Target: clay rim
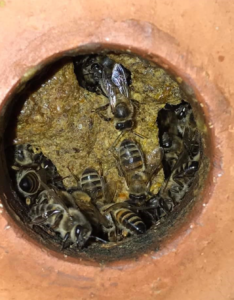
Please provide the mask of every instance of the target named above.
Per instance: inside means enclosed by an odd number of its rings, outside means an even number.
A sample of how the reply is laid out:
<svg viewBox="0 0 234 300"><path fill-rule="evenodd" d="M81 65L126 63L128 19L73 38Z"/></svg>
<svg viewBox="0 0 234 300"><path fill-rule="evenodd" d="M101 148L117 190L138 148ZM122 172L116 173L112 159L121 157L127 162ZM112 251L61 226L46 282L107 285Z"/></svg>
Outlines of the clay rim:
<svg viewBox="0 0 234 300"><path fill-rule="evenodd" d="M165 236L165 233L159 237L160 242L158 243L151 239L151 243L148 243L149 236L145 235L143 238L137 238L134 246L138 246L136 253L132 254L132 252L127 255L124 253L108 257L109 250L104 252L101 256L96 258L97 261L113 261L132 258L136 259L148 253L156 253L157 256L161 251L164 252L166 248L172 246L176 240L182 240L184 236L188 234L187 229L189 224L199 217L202 212L202 200L204 199L207 203L212 193L212 185L210 183L215 176L219 176L215 172L213 167L211 167L204 181L204 187L198 196L194 204L187 210L191 213L186 212L173 229L170 224L168 224L169 230ZM116 45L96 45L91 44L74 49L58 54L52 56L43 61L37 66L31 69L23 76L11 90L8 95L4 100L1 107L1 130L8 121L6 117L9 108L6 108L9 103L20 90L23 89L28 80L32 79L46 66L57 61L62 57L97 52L108 49L108 51L116 51L120 52L120 48ZM174 75L182 78L184 82L193 88L195 96L199 102L191 103L195 112L203 118L204 123L208 124L207 117L203 116L204 112L199 104L199 103L204 103L205 101L198 92L195 84L192 86L190 80L179 70L164 59L155 55L148 55L137 49L134 49L133 53L143 58L154 62L166 69ZM11 208L10 208L3 194L10 195L10 190L6 178L2 175L5 179L0 188L0 191L3 196L3 203L10 215L4 213L3 215L14 230L21 231L22 227L16 215L12 214ZM214 153L214 136L212 136L212 132L209 128L207 133L204 137L205 145L204 153L211 162L213 157L218 156ZM63 254L54 252L55 249L51 248L50 252L57 257L64 259ZM23 236L31 243L38 245L38 242L34 240L31 236ZM81 259L93 261L93 256L81 255ZM7 170L1 154L1 163L3 167L0 170L0 172ZM181 217L177 208L172 215L177 219ZM121 52L129 52L127 49L121 46ZM140 249L139 248L139 244L145 244L146 246ZM3 188L4 184L6 188L5 193ZM208 167L206 165L206 171L208 171Z"/></svg>

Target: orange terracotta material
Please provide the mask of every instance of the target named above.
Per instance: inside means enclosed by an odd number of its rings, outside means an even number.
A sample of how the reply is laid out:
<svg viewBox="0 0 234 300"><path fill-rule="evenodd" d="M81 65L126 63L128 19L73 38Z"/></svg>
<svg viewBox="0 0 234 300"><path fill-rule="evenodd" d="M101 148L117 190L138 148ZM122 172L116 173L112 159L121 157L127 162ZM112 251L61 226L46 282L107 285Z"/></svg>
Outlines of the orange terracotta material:
<svg viewBox="0 0 234 300"><path fill-rule="evenodd" d="M234 216L233 186L234 166L234 119L233 114L234 96L234 5L233 1L147 0L142 1L106 0L97 1L87 0L41 1L0 0L0 109L3 108L14 86L18 84L22 77L26 79L33 74L35 67L74 49L95 49L102 45L112 48L128 49L171 68L193 87L206 115L207 123L212 140L213 151L210 175L202 196L204 200L196 205L188 220L165 244L158 252L145 254L137 260L122 261L104 265L93 264L55 255L31 241L25 235L14 223L3 206L0 210L0 300L13 300L98 299L171 300L180 299L193 300L234 299Z"/></svg>

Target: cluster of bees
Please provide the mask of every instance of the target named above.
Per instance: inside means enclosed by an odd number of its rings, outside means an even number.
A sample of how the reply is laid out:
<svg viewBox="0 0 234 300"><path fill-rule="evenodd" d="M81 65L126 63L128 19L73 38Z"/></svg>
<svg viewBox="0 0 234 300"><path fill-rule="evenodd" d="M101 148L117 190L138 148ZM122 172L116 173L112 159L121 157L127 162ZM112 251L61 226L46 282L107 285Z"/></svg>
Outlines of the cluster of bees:
<svg viewBox="0 0 234 300"><path fill-rule="evenodd" d="M25 201L29 208L30 225L46 227L60 236L62 248L73 247L81 248L88 245L92 240L103 243L112 242L118 242L130 236L145 233L148 228L159 222L161 218L169 214L177 204L181 201L191 185L199 166L201 151L201 139L195 123L191 107L186 101L176 106L168 105L159 113L158 124L160 131L160 147L156 147L146 158L139 143L132 138L122 138L126 132L134 132L134 116L139 108L137 101L132 100L130 96L131 73L120 64L116 63L107 56L99 55L91 55L74 59L75 72L80 85L89 91L104 95L109 100L108 104L97 109L96 113L107 122L114 120L114 127L121 132L110 151L114 155L120 176L124 177L128 188L129 197L126 201L115 203L115 196L116 188L113 183L107 183L101 167L98 171L91 166L83 171L81 177L77 178L71 173L77 182L77 186L67 189L63 186L63 180L52 162L44 156L42 152L28 144L16 145L13 150L13 161L11 165L19 194ZM152 180L163 167L165 175L165 181L158 194L152 194L150 190ZM110 109L107 115L103 112Z"/></svg>

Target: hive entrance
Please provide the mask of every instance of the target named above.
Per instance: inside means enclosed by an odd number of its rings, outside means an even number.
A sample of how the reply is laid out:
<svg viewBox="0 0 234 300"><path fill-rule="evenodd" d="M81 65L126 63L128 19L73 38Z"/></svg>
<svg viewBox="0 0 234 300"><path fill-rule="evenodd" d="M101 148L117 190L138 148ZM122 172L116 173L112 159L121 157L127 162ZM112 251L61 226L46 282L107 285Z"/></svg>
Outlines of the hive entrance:
<svg viewBox="0 0 234 300"><path fill-rule="evenodd" d="M176 80L160 67L133 55L110 53L75 57L56 64L42 74L39 82L33 81L19 96L11 112L17 122L8 126L5 144L8 166L13 188L17 195L10 205L29 232L49 247L73 256L88 256L115 259L144 251L150 247L156 247L159 236L165 235L167 230L176 219L173 215L173 211L187 209L183 202L197 175L201 159L202 141L188 97L180 87L181 79Z"/></svg>

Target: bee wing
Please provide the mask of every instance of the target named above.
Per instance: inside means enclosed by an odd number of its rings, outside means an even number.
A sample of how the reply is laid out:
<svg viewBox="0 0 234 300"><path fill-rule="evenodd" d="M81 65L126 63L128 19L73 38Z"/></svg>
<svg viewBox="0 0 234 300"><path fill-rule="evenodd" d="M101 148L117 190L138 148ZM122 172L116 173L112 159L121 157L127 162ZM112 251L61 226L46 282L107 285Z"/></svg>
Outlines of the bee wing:
<svg viewBox="0 0 234 300"><path fill-rule="evenodd" d="M151 176L160 170L161 166L162 159L164 154L163 148L159 147L155 149L151 152L151 153L147 158L147 166L146 170Z"/></svg>
<svg viewBox="0 0 234 300"><path fill-rule="evenodd" d="M110 205L111 204L107 204L103 206L102 207L102 211L105 215L106 214L116 209L121 208L129 208L133 206L126 201L124 202L114 203Z"/></svg>
<svg viewBox="0 0 234 300"><path fill-rule="evenodd" d="M101 224L106 227L110 226L109 225L109 223L106 217L102 215L98 209L92 202L88 202L76 199L76 204L83 214L84 214L93 226L99 227L100 225Z"/></svg>
<svg viewBox="0 0 234 300"><path fill-rule="evenodd" d="M74 207L75 205L74 201L70 194L64 191L59 191L54 188L53 189L49 188L47 189L49 197L50 197L55 200L53 201L57 204L60 204L65 210L67 213L69 207Z"/></svg>
<svg viewBox="0 0 234 300"><path fill-rule="evenodd" d="M113 201L115 197L116 192L117 184L116 182L112 182L107 184L108 183L104 182L102 183L103 187L104 202L109 203L113 202Z"/></svg>
<svg viewBox="0 0 234 300"><path fill-rule="evenodd" d="M121 94L128 98L129 95L128 90L128 86L125 73L123 67L119 64L115 64L112 72L112 76L111 79L113 83L117 86Z"/></svg>
<svg viewBox="0 0 234 300"><path fill-rule="evenodd" d="M173 167L171 174L166 181L167 182L164 182L163 188L161 190L160 195L162 196L166 193L168 186L169 188L169 183L174 181L173 178L176 171L179 167L180 167L187 161L188 157L187 151L188 150L184 149L179 156L178 160L177 161Z"/></svg>
<svg viewBox="0 0 234 300"><path fill-rule="evenodd" d="M108 77L106 73L105 69L103 69L102 76L102 80L100 82L101 87L103 91L108 98L109 99L112 111L112 113L114 109L116 104L116 96L115 89L110 79L108 79Z"/></svg>

